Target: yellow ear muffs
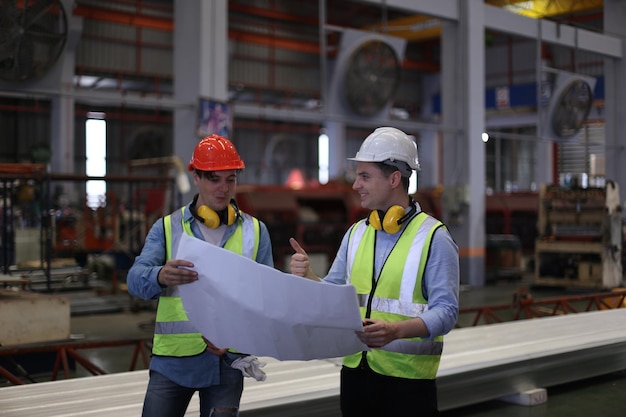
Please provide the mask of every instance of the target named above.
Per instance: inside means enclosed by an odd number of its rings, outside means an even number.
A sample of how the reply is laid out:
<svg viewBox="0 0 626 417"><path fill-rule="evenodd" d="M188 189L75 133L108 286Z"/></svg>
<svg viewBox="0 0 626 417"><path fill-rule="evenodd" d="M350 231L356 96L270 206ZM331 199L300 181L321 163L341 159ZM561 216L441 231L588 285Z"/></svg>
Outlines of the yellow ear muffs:
<svg viewBox="0 0 626 417"><path fill-rule="evenodd" d="M238 215L238 211L234 205L233 204L229 204L227 208L227 214L226 225L230 225L234 224L236 220Z"/></svg>
<svg viewBox="0 0 626 417"><path fill-rule="evenodd" d="M230 225L234 224L237 218L237 211L233 204L229 204L227 208L219 213L213 210L207 206L203 205L197 208L197 215L204 221L204 225L212 229L219 227L223 223Z"/></svg>
<svg viewBox="0 0 626 417"><path fill-rule="evenodd" d="M396 205L389 208L385 214L382 225L384 231L390 234L395 234L401 229L402 223L401 219L406 215L405 210L401 205Z"/></svg>
<svg viewBox="0 0 626 417"><path fill-rule="evenodd" d="M398 233L405 218L406 213L404 208L399 205L394 205L385 212L381 210L375 210L371 212L368 218L368 223L376 230L383 230L390 234Z"/></svg>
<svg viewBox="0 0 626 417"><path fill-rule="evenodd" d="M381 210L374 210L369 215L367 223L372 226L375 230L382 230L383 228L382 224L381 217L384 217L384 212Z"/></svg>
<svg viewBox="0 0 626 417"><path fill-rule="evenodd" d="M218 213L207 206L203 205L197 208L197 215L204 221L204 225L212 229L218 228L221 223L220 217L219 217Z"/></svg>

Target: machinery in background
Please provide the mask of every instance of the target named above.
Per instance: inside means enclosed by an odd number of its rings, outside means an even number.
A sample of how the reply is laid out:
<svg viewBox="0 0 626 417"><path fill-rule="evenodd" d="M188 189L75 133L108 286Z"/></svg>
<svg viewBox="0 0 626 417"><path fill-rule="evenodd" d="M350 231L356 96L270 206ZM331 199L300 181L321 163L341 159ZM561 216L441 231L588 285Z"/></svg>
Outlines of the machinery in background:
<svg viewBox="0 0 626 417"><path fill-rule="evenodd" d="M622 284L622 253L623 227L618 184L608 180L605 188L570 188L554 185L545 185L541 188L539 196L538 229L539 235L535 245L535 269L534 284L540 285L586 288L615 288Z"/></svg>
<svg viewBox="0 0 626 417"><path fill-rule="evenodd" d="M608 180L605 188L582 188L545 185L540 192L496 193L486 196L485 232L487 237L486 257L487 271L493 279L508 278L521 279L521 272L534 272L533 284L566 287L613 288L622 283L623 227L618 185ZM115 257L115 270L122 270L141 248L148 228L162 214L180 204L180 182L176 175L157 175L153 172L132 175L106 177L111 186L106 205L95 210L88 208L55 207L49 220L31 227L34 236L28 241L38 270L49 268L57 258L107 254ZM315 269L321 275L328 270L344 234L352 223L367 216L369 211L361 207L358 195L348 184L333 183L324 185L309 185L299 189L280 186L239 185L237 198L240 208L264 221L272 237L275 266L286 271L292 251L288 238L295 237L310 254ZM3 183L5 205L2 209L2 239L0 245L5 273L26 253L21 249L19 258L15 250L26 246L14 235L16 222L11 202L32 200L14 197L22 184L34 174L28 171L25 179L15 180L15 172L8 172ZM425 212L441 219L444 200L440 188L421 189L413 196ZM83 183L85 176L52 174L44 181ZM133 163L134 170L152 168L154 164L172 166L172 161L160 159ZM52 281L49 269L45 277L48 291ZM50 256L51 263L44 262L46 256Z"/></svg>
<svg viewBox="0 0 626 417"><path fill-rule="evenodd" d="M49 249L50 235L47 227L48 221L46 207L48 192L48 178L45 165L41 164L21 163L0 163L0 274L8 276L13 265L31 259L36 259L38 268L44 271L44 275L49 276L51 253Z"/></svg>
<svg viewBox="0 0 626 417"><path fill-rule="evenodd" d="M485 219L485 229L487 236L511 235L516 237L519 241L523 257L534 257L534 252L535 242L538 236L538 232L536 227L538 215L538 193L529 191L504 193L506 192L494 193L486 196L485 203L486 214Z"/></svg>
<svg viewBox="0 0 626 417"><path fill-rule="evenodd" d="M338 248L344 233L353 222L366 216L367 211L362 208L357 194L347 186L330 184L323 186L307 187L295 190L288 187L239 185L237 191L237 201L240 208L262 220L268 228L272 241L275 267L288 272L289 259L293 251L289 243L291 237L295 237L310 255L313 268L321 274L325 274Z"/></svg>
<svg viewBox="0 0 626 417"><path fill-rule="evenodd" d="M134 207L119 203L117 194L113 192L107 192L106 197L107 204L93 209L85 205L82 209L74 209L67 207L62 207L55 209L51 224L53 232L53 249L56 256L78 257L82 254L119 253L135 254L140 250L149 226L147 222L146 211L136 210L136 206L145 209L146 205L145 201L140 202L145 191L152 190L138 190L134 203Z"/></svg>
<svg viewBox="0 0 626 417"><path fill-rule="evenodd" d="M320 274L325 274L330 266L339 247L344 234L353 223L368 216L369 210L362 208L358 194L349 185L341 183L331 183L324 185L314 185L296 189L280 186L237 185L237 201L240 208L262 220L268 227L272 241L275 267L288 273L290 258L293 252L288 238L295 237L310 256L313 269ZM441 199L440 192L434 188L417 191L413 196L420 205L422 210L434 216L441 216Z"/></svg>
<svg viewBox="0 0 626 417"><path fill-rule="evenodd" d="M293 236L305 248L310 257L313 269L319 274L324 275L330 266L339 247L342 238L350 225L360 219L367 217L369 211L361 207L358 195L348 184L332 184L318 185L294 189L288 187L278 186L238 185L237 201L240 208L262 220L268 228L272 241L275 267L286 272L289 270L289 260L293 252L288 240ZM440 213L440 199L436 194L429 191L421 192L415 197L425 211L435 215Z"/></svg>
<svg viewBox="0 0 626 417"><path fill-rule="evenodd" d="M158 166L155 172L127 175L110 175L105 178L108 185L106 196L99 207L89 207L85 204L84 185L89 178L79 174L49 174L45 164L17 163L1 163L0 171L0 280L6 284L19 284L32 290L79 289L95 286L99 289L109 285L113 293L117 288L117 272L124 272L141 249L148 229L157 218L180 203L181 193L190 186L183 181L182 175L163 175L162 167ZM172 160L138 161L134 168L166 164L171 166ZM70 190L75 194L72 199L62 190ZM105 258L107 268L101 268ZM107 270L107 274L93 273ZM52 188L56 190L53 197Z"/></svg>
<svg viewBox="0 0 626 417"><path fill-rule="evenodd" d="M555 185L545 185L540 192L494 193L486 196L485 232L486 236L486 266L487 282L503 279L512 280L522 279L527 272L535 285L588 288L613 288L621 285L622 279L623 246L622 215L617 184L607 181L606 188L567 188ZM239 185L237 198L240 207L266 222L272 238L275 264L280 270L287 270L292 252L288 238L295 237L311 255L313 267L320 274L325 273L333 260L344 233L353 222L367 216L368 211L361 208L358 196L347 184L328 184L324 186L306 186L297 190L286 187ZM425 212L441 219L444 202L441 189L421 189L413 196Z"/></svg>

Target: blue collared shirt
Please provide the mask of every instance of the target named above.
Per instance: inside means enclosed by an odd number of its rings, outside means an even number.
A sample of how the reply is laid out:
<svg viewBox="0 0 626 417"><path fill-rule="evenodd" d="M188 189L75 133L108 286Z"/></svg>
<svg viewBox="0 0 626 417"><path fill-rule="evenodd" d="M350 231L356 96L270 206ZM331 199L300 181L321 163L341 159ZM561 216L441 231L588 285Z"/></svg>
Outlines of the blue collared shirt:
<svg viewBox="0 0 626 417"><path fill-rule="evenodd" d="M163 289L159 284L157 280L158 273L166 261L166 254L164 228L162 219L158 219L152 226L147 236L141 252L128 272L127 278L128 292L134 296L143 299L158 299ZM180 385L195 388L205 387L220 384L219 362L220 358L208 352L199 355L181 358L157 356L153 356L150 363L150 369L158 372ZM260 238L256 262L273 267L272 247L269 234L266 225L260 221ZM193 234L196 238L203 239L200 229L201 225L192 215L188 203L184 212L184 220L190 223ZM236 224L227 227L220 244L221 248L236 229Z"/></svg>
<svg viewBox="0 0 626 417"><path fill-rule="evenodd" d="M420 315L429 330L429 339L446 334L455 327L458 317L459 281L459 262L458 247L447 230L440 227L433 235L429 257L425 268L423 280L423 290L428 303L428 310ZM324 281L335 284L345 284L347 272L347 249L351 227L344 236L334 261ZM374 267L376 276L379 276L384 263L402 233L390 234L383 231L377 231L376 236ZM402 227L403 231L407 224Z"/></svg>

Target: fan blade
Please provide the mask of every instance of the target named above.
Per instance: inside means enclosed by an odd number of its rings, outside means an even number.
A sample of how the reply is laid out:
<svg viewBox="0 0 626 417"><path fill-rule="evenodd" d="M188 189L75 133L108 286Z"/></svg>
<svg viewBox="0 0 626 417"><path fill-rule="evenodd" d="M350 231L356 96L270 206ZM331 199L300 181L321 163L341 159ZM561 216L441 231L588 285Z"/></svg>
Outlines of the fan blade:
<svg viewBox="0 0 626 417"><path fill-rule="evenodd" d="M10 28L16 23L16 17L20 14L16 6L16 0L0 0L0 27L3 31L8 28ZM0 36L0 40L2 39Z"/></svg>
<svg viewBox="0 0 626 417"><path fill-rule="evenodd" d="M19 74L19 79L25 80L33 77L36 73L36 68L34 56L35 52L35 46L32 38L25 34L25 35L21 37L20 46L17 55L15 70L16 70L16 74Z"/></svg>
<svg viewBox="0 0 626 417"><path fill-rule="evenodd" d="M53 15L59 13L54 11L55 6L61 7L57 0L37 0L29 5L31 7L25 6L25 12L24 14L25 18L22 26L24 30L28 30L32 25L46 18L48 14Z"/></svg>
<svg viewBox="0 0 626 417"><path fill-rule="evenodd" d="M22 0L18 3L14 0L0 0L0 18L3 23L0 30L0 79L11 81L21 81L40 76L54 65L61 54L64 46L67 32L67 24L65 12L60 0Z"/></svg>
<svg viewBox="0 0 626 417"><path fill-rule="evenodd" d="M19 26L17 23L17 18L20 13L16 7L15 0L0 0L0 57L5 56L7 50L11 50L14 41L18 38L20 33ZM9 46L6 45L8 42Z"/></svg>

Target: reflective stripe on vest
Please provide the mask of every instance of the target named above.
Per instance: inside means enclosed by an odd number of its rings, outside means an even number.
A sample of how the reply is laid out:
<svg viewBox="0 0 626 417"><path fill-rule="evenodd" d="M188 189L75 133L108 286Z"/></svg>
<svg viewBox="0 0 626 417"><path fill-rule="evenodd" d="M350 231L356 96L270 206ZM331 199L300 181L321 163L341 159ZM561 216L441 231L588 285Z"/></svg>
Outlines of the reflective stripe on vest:
<svg viewBox="0 0 626 417"><path fill-rule="evenodd" d="M371 312L369 317L393 322L411 319L428 310L428 304L422 292L422 279L433 234L443 224L425 213L419 213L408 224L386 260L379 277L374 296L371 300ZM367 352L366 356L369 366L378 373L390 376L415 379L434 379L438 368L443 347L443 337L439 336L433 340L418 338L410 338L393 341L382 348ZM357 289L362 316L366 317L372 286L372 275L374 271L374 244L376 232L362 220L354 226L349 237L347 259L348 281ZM344 365L351 367L358 366L362 357L360 352L344 358Z"/></svg>
<svg viewBox="0 0 626 417"><path fill-rule="evenodd" d="M164 356L174 356L179 357L196 355L203 352L206 348L205 342L189 320L184 310L177 286L172 286L165 289L165 294L160 297L157 308L153 349L153 354ZM241 212L244 221L239 221L236 230L225 243L224 248L236 253L255 259L258 252L260 237L260 229L259 220ZM169 215L164 217L164 229L166 244L166 253L167 259L171 259L176 252L183 232L193 237L190 224L184 221L184 213L185 207Z"/></svg>

